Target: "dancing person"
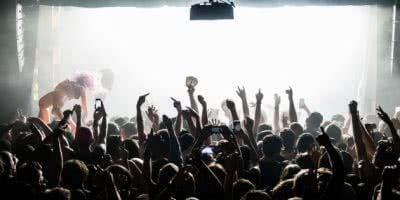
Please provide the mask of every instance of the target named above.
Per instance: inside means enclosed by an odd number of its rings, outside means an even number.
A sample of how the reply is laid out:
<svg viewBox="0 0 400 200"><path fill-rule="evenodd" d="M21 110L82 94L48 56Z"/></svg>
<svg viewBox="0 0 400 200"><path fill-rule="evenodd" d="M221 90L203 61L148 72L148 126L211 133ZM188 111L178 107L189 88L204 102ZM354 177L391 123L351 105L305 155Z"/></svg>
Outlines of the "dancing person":
<svg viewBox="0 0 400 200"><path fill-rule="evenodd" d="M57 84L54 90L46 94L40 98L39 103L39 107L40 109L39 114L39 118L46 123L50 123L51 115L52 114L58 119L63 119L62 109L65 103L70 100L75 99L80 99L82 108L82 116L84 120L87 115L87 91L95 89L95 78L93 75L86 73L80 73L71 78L68 78Z"/></svg>

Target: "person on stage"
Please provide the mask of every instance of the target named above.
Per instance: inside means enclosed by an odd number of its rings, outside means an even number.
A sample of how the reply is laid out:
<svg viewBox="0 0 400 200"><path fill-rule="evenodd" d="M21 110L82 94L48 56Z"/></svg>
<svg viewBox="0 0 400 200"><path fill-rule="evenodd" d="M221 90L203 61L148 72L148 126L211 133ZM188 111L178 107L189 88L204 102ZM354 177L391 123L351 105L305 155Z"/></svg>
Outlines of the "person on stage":
<svg viewBox="0 0 400 200"><path fill-rule="evenodd" d="M59 120L63 118L62 110L65 103L70 100L75 99L81 99L82 115L83 120L86 117L88 112L87 107L87 92L90 90L94 90L96 83L96 79L94 75L87 73L78 73L74 77L65 79L65 80L57 84L54 90L41 97L39 101L39 107L40 109L39 114L39 118L43 120L46 123L50 123L51 115L53 115Z"/></svg>

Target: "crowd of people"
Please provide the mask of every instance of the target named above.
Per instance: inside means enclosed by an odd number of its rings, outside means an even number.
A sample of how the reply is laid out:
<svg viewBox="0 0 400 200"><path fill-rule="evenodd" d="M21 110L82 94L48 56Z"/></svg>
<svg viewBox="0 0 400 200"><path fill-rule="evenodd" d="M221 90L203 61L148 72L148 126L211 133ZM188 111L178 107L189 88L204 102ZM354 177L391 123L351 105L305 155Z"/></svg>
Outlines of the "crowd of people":
<svg viewBox="0 0 400 200"><path fill-rule="evenodd" d="M311 112L303 101L297 109L305 110L308 115L304 123L298 121L292 88L287 89L285 95L289 102L288 117L280 111L281 96L275 94L274 111L271 124L262 113L263 94L260 89L255 96L255 116L251 116L245 88L238 88L237 93L241 100L240 105L227 98L225 102L230 121L225 124L209 116L206 97L195 95L195 86L188 84L189 107L184 107L179 100L172 98L171 104L176 110L176 116L160 115L155 106L143 107L149 93L138 97L136 109L131 118L121 117L110 118L107 114L107 107L101 100L97 100L93 116L87 115L86 105L76 105L70 109L63 109L60 96L84 97L85 84L77 85L67 81L64 88L59 87L41 102L41 117L18 116L15 122L0 126L0 199L90 200L95 199L121 200L130 199L141 199L162 200L166 199L189 200L199 199L204 200L222 199L231 200L298 200L377 199L381 200L400 199L400 139L398 133L400 122L398 118L391 118L380 106L376 112L381 125L365 123L367 116L360 116L356 101L351 101L348 105L349 115L336 115L328 119L317 112ZM244 113L238 114L239 108ZM53 106L54 113L49 110ZM55 117L50 119L52 112Z"/></svg>

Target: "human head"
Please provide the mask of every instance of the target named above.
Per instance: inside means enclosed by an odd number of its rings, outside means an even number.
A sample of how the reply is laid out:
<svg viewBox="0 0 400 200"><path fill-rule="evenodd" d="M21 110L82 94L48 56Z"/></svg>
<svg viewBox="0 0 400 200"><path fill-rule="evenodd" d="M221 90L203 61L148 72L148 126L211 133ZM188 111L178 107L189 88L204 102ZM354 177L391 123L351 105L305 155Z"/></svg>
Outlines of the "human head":
<svg viewBox="0 0 400 200"><path fill-rule="evenodd" d="M262 141L264 137L268 135L272 135L273 134L272 131L268 130L264 130L266 131L262 131L258 133L257 132L256 140L258 141Z"/></svg>
<svg viewBox="0 0 400 200"><path fill-rule="evenodd" d="M76 189L83 188L83 184L86 180L88 176L89 172L89 171L85 163L79 160L70 160L66 162L65 163L61 174L62 180L62 182L65 187L69 189Z"/></svg>
<svg viewBox="0 0 400 200"><path fill-rule="evenodd" d="M300 123L296 122L292 122L294 123L291 123L289 128L295 133L296 137L300 136L303 132L304 131L303 127Z"/></svg>
<svg viewBox="0 0 400 200"><path fill-rule="evenodd" d="M107 171L111 172L112 176L113 174L114 180L116 185L119 190L128 190L130 187L132 183L132 176L128 169L127 170L124 166L116 164L113 164L106 168Z"/></svg>
<svg viewBox="0 0 400 200"><path fill-rule="evenodd" d="M112 135L107 137L107 153L110 154L113 160L118 160L120 158L121 154L121 147L122 143L121 138L117 135Z"/></svg>
<svg viewBox="0 0 400 200"><path fill-rule="evenodd" d="M313 144L315 144L315 140L313 136L309 133L304 133L300 135L296 143L296 145L298 152L302 153L307 152L311 150Z"/></svg>
<svg viewBox="0 0 400 200"><path fill-rule="evenodd" d="M264 137L263 142L263 152L264 156L270 157L274 157L280 155L280 152L282 148L282 140L279 136L275 135L268 135Z"/></svg>
<svg viewBox="0 0 400 200"><path fill-rule="evenodd" d="M282 139L285 150L289 151L293 150L296 138L296 136L294 132L292 130L288 129L285 129L280 132L280 136Z"/></svg>
<svg viewBox="0 0 400 200"><path fill-rule="evenodd" d="M259 125L257 129L258 132L267 131L272 131L272 126L268 124L264 123L263 123Z"/></svg>
<svg viewBox="0 0 400 200"><path fill-rule="evenodd" d="M178 138L181 145L181 151L185 151L186 150L193 144L195 139L194 138L189 132L185 131L186 132L181 133Z"/></svg>
<svg viewBox="0 0 400 200"><path fill-rule="evenodd" d="M129 139L122 141L122 146L129 152L128 159L131 159L137 157L137 158L140 157L139 154L139 147L137 143L133 140Z"/></svg>
<svg viewBox="0 0 400 200"><path fill-rule="evenodd" d="M92 131L87 127L81 127L77 129L75 136L75 140L77 144L80 148L86 147L88 148L94 141L94 137Z"/></svg>
<svg viewBox="0 0 400 200"><path fill-rule="evenodd" d="M248 192L239 200L271 200L270 194L269 196L268 193L265 192L260 190L252 190Z"/></svg>
<svg viewBox="0 0 400 200"><path fill-rule="evenodd" d="M308 117L306 120L306 127L308 131L317 130L320 126L323 120L323 116L318 112L312 112Z"/></svg>
<svg viewBox="0 0 400 200"><path fill-rule="evenodd" d="M43 196L44 198L44 200L70 200L71 198L71 194L70 190L60 187L54 187L56 188L52 188L45 191Z"/></svg>
<svg viewBox="0 0 400 200"><path fill-rule="evenodd" d="M10 152L4 151L0 151L0 158L3 162L3 170L2 177L7 178L14 176L14 175L16 171L16 164L15 160L13 156Z"/></svg>
<svg viewBox="0 0 400 200"><path fill-rule="evenodd" d="M179 170L178 166L172 163L168 163L166 164L160 168L158 179L158 182L161 187L166 187L169 183L172 178L177 174Z"/></svg>
<svg viewBox="0 0 400 200"><path fill-rule="evenodd" d="M120 132L119 128L117 124L113 122L109 122L108 124L107 131L107 135L110 136L115 135L119 135L120 133Z"/></svg>
<svg viewBox="0 0 400 200"><path fill-rule="evenodd" d="M293 185L293 179L288 179L280 182L272 189L271 194L274 200L286 200L292 197L293 197L293 193L292 189Z"/></svg>
<svg viewBox="0 0 400 200"><path fill-rule="evenodd" d="M236 181L235 181L232 186L232 196L234 200L238 200L245 194L249 191L255 189L255 186L248 180L244 179L240 179Z"/></svg>
<svg viewBox="0 0 400 200"><path fill-rule="evenodd" d="M281 174L281 180L284 181L284 180L293 178L301 169L299 165L295 164L288 164L283 170Z"/></svg>
<svg viewBox="0 0 400 200"><path fill-rule="evenodd" d="M131 122L128 122L121 126L120 131L120 135L122 140L128 139L132 137L132 136L137 134L137 129L135 124Z"/></svg>
<svg viewBox="0 0 400 200"><path fill-rule="evenodd" d="M340 128L343 128L344 127L345 117L343 115L339 114L336 114L332 116L331 121Z"/></svg>
<svg viewBox="0 0 400 200"><path fill-rule="evenodd" d="M39 189L43 183L44 177L43 179L42 166L37 162L31 162L29 163L25 163L20 166L17 171L17 179L24 182L29 184L33 186L34 187Z"/></svg>
<svg viewBox="0 0 400 200"><path fill-rule="evenodd" d="M336 145L342 143L342 133L340 128L336 125L332 123L333 124L328 125L327 129L326 127L326 132L329 137L334 139Z"/></svg>

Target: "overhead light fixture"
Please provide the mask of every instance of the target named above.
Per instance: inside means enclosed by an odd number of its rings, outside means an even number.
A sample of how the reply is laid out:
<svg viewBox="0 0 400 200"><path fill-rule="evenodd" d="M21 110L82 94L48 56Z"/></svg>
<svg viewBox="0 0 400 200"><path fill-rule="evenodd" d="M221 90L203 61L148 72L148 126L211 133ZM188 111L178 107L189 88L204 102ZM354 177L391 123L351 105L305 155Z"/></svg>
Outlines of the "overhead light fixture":
<svg viewBox="0 0 400 200"><path fill-rule="evenodd" d="M209 0L208 2L204 2L192 5L190 11L190 20L215 20L230 19L234 19L234 7L235 7L234 3L228 0Z"/></svg>

